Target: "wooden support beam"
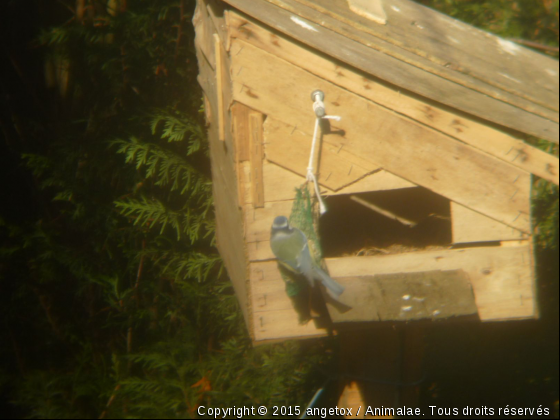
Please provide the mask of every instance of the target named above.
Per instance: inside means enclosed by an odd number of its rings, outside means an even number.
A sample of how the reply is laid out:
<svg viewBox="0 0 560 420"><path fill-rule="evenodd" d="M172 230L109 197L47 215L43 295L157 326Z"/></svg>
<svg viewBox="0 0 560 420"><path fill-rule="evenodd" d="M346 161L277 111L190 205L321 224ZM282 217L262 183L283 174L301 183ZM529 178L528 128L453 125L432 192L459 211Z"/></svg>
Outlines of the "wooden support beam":
<svg viewBox="0 0 560 420"><path fill-rule="evenodd" d="M248 107L240 103L235 102L232 106L232 113L233 129L236 159L237 162L250 161L249 144L249 129L248 124L249 118L249 114L252 110Z"/></svg>
<svg viewBox="0 0 560 420"><path fill-rule="evenodd" d="M216 85L217 89L218 125L218 137L220 141L225 141L225 110L223 94L224 88L223 80L222 75L224 72L224 68L222 55L221 51L222 47L220 38L218 34L214 34L213 37L214 41L214 45L216 64Z"/></svg>
<svg viewBox="0 0 560 420"><path fill-rule="evenodd" d="M218 93L217 84L218 78L209 61L204 57L201 49L197 47L197 53L199 68L199 75L198 79L204 91L209 118L208 137L210 148L213 193L216 218L216 239L217 245L232 283L250 335L253 331L251 309L249 301L250 289L249 290L247 259L244 243L243 218L242 212L238 205L238 195L233 153L234 149L230 147L224 147L224 143L219 138L218 125L216 119L219 114L218 99L222 95ZM233 142L231 130L226 130L225 135L225 145ZM224 123L229 124L229 119L224 119Z"/></svg>
<svg viewBox="0 0 560 420"><path fill-rule="evenodd" d="M200 60L205 58L212 69L215 69L215 60L213 30L204 1L198 0L193 19L193 23L195 31L195 48L202 53L198 58Z"/></svg>
<svg viewBox="0 0 560 420"><path fill-rule="evenodd" d="M252 195L252 202L254 207L263 207L265 198L264 193L263 166L264 153L263 152L263 115L255 111L248 114L249 120L249 135L250 151Z"/></svg>
<svg viewBox="0 0 560 420"><path fill-rule="evenodd" d="M409 227L413 227L417 225L417 223L397 215L390 211L382 208L368 201L364 200L357 196L351 194L350 199L377 213L382 215L392 220L398 221L400 223Z"/></svg>

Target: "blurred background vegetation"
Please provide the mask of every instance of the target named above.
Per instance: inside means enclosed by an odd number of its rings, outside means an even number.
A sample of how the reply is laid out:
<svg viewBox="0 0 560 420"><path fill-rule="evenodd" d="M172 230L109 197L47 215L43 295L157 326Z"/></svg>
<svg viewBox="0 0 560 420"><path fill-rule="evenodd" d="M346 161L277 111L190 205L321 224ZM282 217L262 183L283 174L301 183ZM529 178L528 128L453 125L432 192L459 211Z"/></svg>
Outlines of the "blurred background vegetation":
<svg viewBox="0 0 560 420"><path fill-rule="evenodd" d="M0 4L2 72L0 79L0 167L2 174L0 221L0 360L0 412L3 417L60 418L122 417L195 418L197 405L220 407L251 405L304 405L327 378L323 372L335 371L336 339L289 342L252 348L235 296L214 245L214 225L208 152L193 43L193 0L44 0L22 1L8 0ZM485 327L476 331L468 326L436 327L429 336L428 380L423 386L423 401L461 405L464 386L486 391L479 401L509 404L524 394L524 404L551 404L558 399L558 344L558 307L558 187L535 179L534 213L538 239L539 300L544 318L537 322ZM422 0L425 5L505 37L538 43L539 51L558 56L558 0ZM496 381L470 374L474 364L481 372L491 369ZM556 154L549 142L528 139ZM527 358L539 361L527 368ZM464 351L477 348L480 354Z"/></svg>

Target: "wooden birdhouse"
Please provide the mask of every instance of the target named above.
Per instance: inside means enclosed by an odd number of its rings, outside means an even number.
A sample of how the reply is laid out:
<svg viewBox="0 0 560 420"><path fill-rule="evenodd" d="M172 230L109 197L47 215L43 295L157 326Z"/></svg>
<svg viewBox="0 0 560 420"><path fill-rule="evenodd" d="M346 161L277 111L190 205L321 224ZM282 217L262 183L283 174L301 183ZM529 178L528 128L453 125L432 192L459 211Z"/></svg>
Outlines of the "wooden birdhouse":
<svg viewBox="0 0 560 420"><path fill-rule="evenodd" d="M275 216L291 214L295 188L305 183L316 119L310 94L315 90L323 91L326 114L340 116L340 120L322 120L313 171L329 211L319 219L319 232L325 261L331 276L346 287L342 299L352 309L341 311L327 303L334 327L346 322L406 321L470 316L481 321L503 321L538 317L531 220L531 174L558 184L558 159L522 141L530 135L558 143L558 61L460 22L409 0L198 0L195 17L196 45L209 132L217 229L217 242L254 342L325 335L327 331L313 322L300 324L270 248L270 227Z"/></svg>

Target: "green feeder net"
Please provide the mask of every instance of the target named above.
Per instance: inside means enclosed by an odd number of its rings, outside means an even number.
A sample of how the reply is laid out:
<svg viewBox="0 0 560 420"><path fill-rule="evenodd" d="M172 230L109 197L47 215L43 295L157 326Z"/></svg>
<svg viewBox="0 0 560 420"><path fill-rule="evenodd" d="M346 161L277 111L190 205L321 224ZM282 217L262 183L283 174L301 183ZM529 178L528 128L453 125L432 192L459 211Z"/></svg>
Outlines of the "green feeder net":
<svg viewBox="0 0 560 420"><path fill-rule="evenodd" d="M311 196L307 182L300 187L296 189L295 199L289 219L290 225L301 230L307 236L311 255L317 265L321 267L321 259L322 253L318 236L316 230L319 214L317 207L317 200ZM281 275L286 285L286 293L290 297L302 323L308 321L311 317L309 310L309 296L310 292L308 282L305 276L296 274L279 265Z"/></svg>

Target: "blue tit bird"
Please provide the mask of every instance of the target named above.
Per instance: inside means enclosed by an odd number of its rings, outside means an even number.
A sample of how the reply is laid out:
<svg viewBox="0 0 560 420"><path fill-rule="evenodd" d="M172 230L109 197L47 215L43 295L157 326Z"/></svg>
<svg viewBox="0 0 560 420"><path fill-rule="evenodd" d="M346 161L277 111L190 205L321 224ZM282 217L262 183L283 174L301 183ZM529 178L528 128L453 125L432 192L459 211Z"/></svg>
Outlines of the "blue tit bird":
<svg viewBox="0 0 560 420"><path fill-rule="evenodd" d="M302 231L289 225L288 220L285 216L279 216L274 219L271 230L271 248L274 254L283 265L290 270L299 274L303 274L313 288L315 279L319 280L325 287L330 296L336 299L343 293L344 287L339 284L320 268L316 265L311 256L308 244L307 238Z"/></svg>

